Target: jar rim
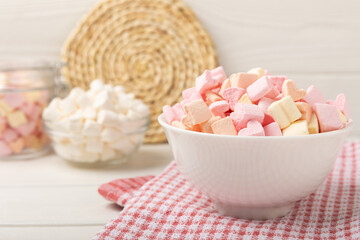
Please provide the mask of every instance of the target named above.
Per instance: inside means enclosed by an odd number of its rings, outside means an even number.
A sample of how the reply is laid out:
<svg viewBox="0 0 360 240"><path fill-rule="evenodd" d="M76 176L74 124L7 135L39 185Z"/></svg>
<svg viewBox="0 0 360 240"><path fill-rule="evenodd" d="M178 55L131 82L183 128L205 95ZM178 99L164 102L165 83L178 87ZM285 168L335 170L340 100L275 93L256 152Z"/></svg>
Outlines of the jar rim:
<svg viewBox="0 0 360 240"><path fill-rule="evenodd" d="M28 59L21 59L17 60L0 60L0 93L13 93L33 91L39 91L55 89L59 85L61 84L60 76L60 72L61 68L65 66L64 62L57 61ZM37 80L37 77L45 75L45 73L46 77L42 77L42 81L22 81L32 75L28 80ZM51 78L48 77L48 73L51 73Z"/></svg>
<svg viewBox="0 0 360 240"><path fill-rule="evenodd" d="M65 62L58 61L42 60L32 60L26 59L28 60L0 60L0 71L3 72L9 72L21 70L40 70L55 69L60 68L66 65Z"/></svg>

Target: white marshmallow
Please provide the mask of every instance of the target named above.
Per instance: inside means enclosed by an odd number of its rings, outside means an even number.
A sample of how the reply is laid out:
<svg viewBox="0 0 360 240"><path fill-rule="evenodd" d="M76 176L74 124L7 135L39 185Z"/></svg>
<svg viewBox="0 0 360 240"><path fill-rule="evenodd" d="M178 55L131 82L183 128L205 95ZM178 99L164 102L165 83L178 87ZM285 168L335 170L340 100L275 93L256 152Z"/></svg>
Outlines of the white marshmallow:
<svg viewBox="0 0 360 240"><path fill-rule="evenodd" d="M100 110L98 114L97 122L105 126L114 127L119 126L121 123L118 117L118 116L115 112L107 110Z"/></svg>
<svg viewBox="0 0 360 240"><path fill-rule="evenodd" d="M96 79L92 81L90 85L90 90L95 93L99 92L100 91L104 88L104 82L103 84L102 80L98 79Z"/></svg>
<svg viewBox="0 0 360 240"><path fill-rule="evenodd" d="M62 116L67 116L73 113L77 110L77 108L73 100L68 97L65 98L59 102L59 108L60 106Z"/></svg>
<svg viewBox="0 0 360 240"><path fill-rule="evenodd" d="M96 110L90 107L87 107L83 112L83 118L86 119L95 120L97 116L97 114Z"/></svg>
<svg viewBox="0 0 360 240"><path fill-rule="evenodd" d="M70 143L76 145L85 143L86 138L85 138L80 134L73 134L69 139Z"/></svg>
<svg viewBox="0 0 360 240"><path fill-rule="evenodd" d="M126 94L127 98L130 100L134 100L135 99L135 95L133 93L130 93Z"/></svg>
<svg viewBox="0 0 360 240"><path fill-rule="evenodd" d="M127 118L128 118L132 120L134 120L142 117L138 112L132 109L131 109L127 112L127 116L126 114Z"/></svg>
<svg viewBox="0 0 360 240"><path fill-rule="evenodd" d="M72 89L71 90L68 96L68 97L74 101L76 101L77 98L85 94L85 91L82 89L78 87L76 87Z"/></svg>
<svg viewBox="0 0 360 240"><path fill-rule="evenodd" d="M55 143L57 144L53 144L55 151L61 156L67 159L72 160L73 158L77 158L82 156L84 153L84 149L83 145L79 145L67 144Z"/></svg>
<svg viewBox="0 0 360 240"><path fill-rule="evenodd" d="M66 159L71 159L71 152L72 151L68 150L67 145L59 144L60 143L56 143L52 145L54 146L53 147L55 151L55 152L61 156Z"/></svg>
<svg viewBox="0 0 360 240"><path fill-rule="evenodd" d="M82 109L84 109L88 107L91 107L92 103L92 101L87 94L84 94L86 93L80 95L76 98L75 102L78 107Z"/></svg>
<svg viewBox="0 0 360 240"><path fill-rule="evenodd" d="M94 99L93 106L96 109L113 109L113 103L111 99L110 93L108 91L104 90L102 90L96 95Z"/></svg>
<svg viewBox="0 0 360 240"><path fill-rule="evenodd" d="M116 129L112 128L104 128L101 133L100 136L102 141L105 142L113 142L117 140L122 137L122 136L121 132Z"/></svg>
<svg viewBox="0 0 360 240"><path fill-rule="evenodd" d="M70 138L59 135L54 134L52 137L52 141L55 143L60 144L67 144L71 142L71 139Z"/></svg>
<svg viewBox="0 0 360 240"><path fill-rule="evenodd" d="M45 108L42 115L45 120L54 121L58 121L61 117L61 112L58 110L54 108Z"/></svg>
<svg viewBox="0 0 360 240"><path fill-rule="evenodd" d="M51 121L46 123L48 127L52 130L62 132L66 132L67 130L68 123L68 119L59 119L55 121Z"/></svg>
<svg viewBox="0 0 360 240"><path fill-rule="evenodd" d="M83 125L83 111L81 110L79 110L76 112L67 119L69 119L68 123L68 127L69 131L74 132L81 132Z"/></svg>
<svg viewBox="0 0 360 240"><path fill-rule="evenodd" d="M144 104L141 103L137 105L134 109L140 116L145 117L149 115L150 114L150 110L149 110L148 106L147 106Z"/></svg>
<svg viewBox="0 0 360 240"><path fill-rule="evenodd" d="M115 86L114 89L115 92L119 94L123 94L125 92L123 87L121 86Z"/></svg>
<svg viewBox="0 0 360 240"><path fill-rule="evenodd" d="M131 132L136 130L145 125L148 120L146 119L142 119L142 116L138 115L140 114L132 110L131 111L130 109L125 118L121 118L119 117L122 121L121 127L122 131L127 132Z"/></svg>
<svg viewBox="0 0 360 240"><path fill-rule="evenodd" d="M125 153L125 154L129 153L133 151L135 146L128 138L123 138L111 143L110 142L110 146L115 149L119 150Z"/></svg>
<svg viewBox="0 0 360 240"><path fill-rule="evenodd" d="M104 89L112 92L116 92L115 91L114 87L110 84L105 84Z"/></svg>
<svg viewBox="0 0 360 240"><path fill-rule="evenodd" d="M98 123L92 120L87 119L84 124L84 126L82 132L83 136L87 136L91 137L94 136L99 136L102 128L102 126Z"/></svg>
<svg viewBox="0 0 360 240"><path fill-rule="evenodd" d="M92 153L97 153L101 154L103 150L103 144L104 146L103 142L96 140L94 141L87 141L85 147L86 151Z"/></svg>
<svg viewBox="0 0 360 240"><path fill-rule="evenodd" d="M88 98L89 99L91 100L91 106L93 103L93 101L96 95L95 93L90 90L85 93L85 94Z"/></svg>
<svg viewBox="0 0 360 240"><path fill-rule="evenodd" d="M45 108L42 115L45 120L56 121L60 119L61 118L61 114L59 104L61 100L58 98L54 98L50 103L47 108Z"/></svg>
<svg viewBox="0 0 360 240"><path fill-rule="evenodd" d="M51 108L59 110L60 108L59 109L59 104L61 100L60 98L56 97L53 99L52 100L47 107L47 108Z"/></svg>

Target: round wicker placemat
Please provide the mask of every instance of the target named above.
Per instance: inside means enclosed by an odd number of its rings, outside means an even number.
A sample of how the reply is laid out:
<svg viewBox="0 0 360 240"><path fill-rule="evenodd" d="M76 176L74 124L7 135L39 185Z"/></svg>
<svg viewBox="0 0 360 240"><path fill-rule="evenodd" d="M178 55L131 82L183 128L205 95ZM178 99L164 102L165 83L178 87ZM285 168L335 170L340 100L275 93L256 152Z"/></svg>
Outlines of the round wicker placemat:
<svg viewBox="0 0 360 240"><path fill-rule="evenodd" d="M66 62L62 73L72 87L76 86L87 88L93 79L100 78L105 82L124 86L127 91L133 93L151 108L151 125L144 142L162 142L166 140L164 133L157 121L157 117L161 112L164 105L172 105L180 100L182 90L189 87L193 86L195 78L206 69L211 69L217 66L216 56L213 44L209 36L188 6L181 0L104 0L94 7L77 26L67 40L62 51L62 60Z"/></svg>

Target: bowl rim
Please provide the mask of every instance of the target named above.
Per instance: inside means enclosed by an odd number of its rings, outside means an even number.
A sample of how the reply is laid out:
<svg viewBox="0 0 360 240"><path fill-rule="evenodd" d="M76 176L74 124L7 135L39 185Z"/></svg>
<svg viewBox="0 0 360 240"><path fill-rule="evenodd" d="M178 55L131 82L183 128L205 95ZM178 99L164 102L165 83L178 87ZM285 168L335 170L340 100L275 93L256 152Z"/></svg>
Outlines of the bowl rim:
<svg viewBox="0 0 360 240"><path fill-rule="evenodd" d="M317 138L321 138L335 135L342 134L351 130L353 126L353 120L351 119L350 118L349 122L346 127L341 129L327 132L323 133L311 134L307 135L289 136L240 136L226 135L212 134L200 132L186 130L175 127L169 124L164 120L163 113L158 116L158 121L163 128L167 128L171 130L179 133L183 133L191 135L192 134L194 135L205 136L213 138L224 138L235 139L258 140L266 140L282 139L286 140L293 139L302 139Z"/></svg>
<svg viewBox="0 0 360 240"><path fill-rule="evenodd" d="M67 137L78 138L82 138L84 137L81 133L66 131L68 130L61 130L52 128L51 126L53 122L52 120L44 119L44 117L42 117L42 121L43 127L46 133L50 136ZM139 127L133 130L129 131L120 131L122 136L134 135L139 134L145 134L148 130L150 126L150 115L142 117L135 119L127 119L124 123L126 124L136 122L140 122L144 121L144 123ZM111 128L117 128L115 127L108 127Z"/></svg>

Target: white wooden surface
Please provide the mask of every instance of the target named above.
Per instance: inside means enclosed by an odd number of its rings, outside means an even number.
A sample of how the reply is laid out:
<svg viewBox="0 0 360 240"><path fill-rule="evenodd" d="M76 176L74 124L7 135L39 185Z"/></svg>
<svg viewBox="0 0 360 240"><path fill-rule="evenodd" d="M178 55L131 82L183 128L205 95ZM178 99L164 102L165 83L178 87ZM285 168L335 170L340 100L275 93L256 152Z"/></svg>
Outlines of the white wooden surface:
<svg viewBox="0 0 360 240"><path fill-rule="evenodd" d="M53 154L38 159L23 161L0 161L0 240L6 240L61 240L66 239L72 240L89 239L104 226L107 222L118 214L121 208L103 199L97 192L99 185L117 178L159 174L172 158L170 147L166 144L160 145L150 145L142 146L138 152L125 164L120 166L101 169L86 169L74 167Z"/></svg>
<svg viewBox="0 0 360 240"><path fill-rule="evenodd" d="M228 73L247 70L252 67L261 66L276 74L283 74L297 80L299 87L306 87L312 83L316 84L328 98L334 98L338 92L344 92L348 97L355 122L354 134L360 134L360 126L355 123L360 120L360 45L360 2L356 0L339 1L335 0L274 0L270 1L236 0L186 0L213 38L218 52L220 62ZM158 173L172 159L168 145L161 146L145 146L132 161L123 168L96 170L88 170L73 168L54 156L29 161L1 162L0 167L0 239L89 239L104 224L120 210L102 199L96 191L99 184L120 177ZM0 59L35 58L59 60L61 45L78 20L98 0L0 0Z"/></svg>

